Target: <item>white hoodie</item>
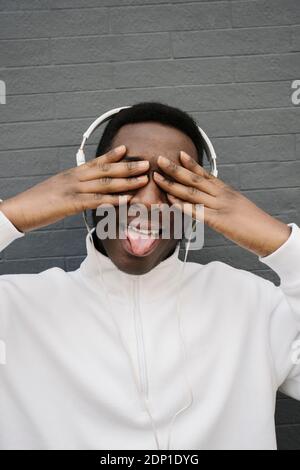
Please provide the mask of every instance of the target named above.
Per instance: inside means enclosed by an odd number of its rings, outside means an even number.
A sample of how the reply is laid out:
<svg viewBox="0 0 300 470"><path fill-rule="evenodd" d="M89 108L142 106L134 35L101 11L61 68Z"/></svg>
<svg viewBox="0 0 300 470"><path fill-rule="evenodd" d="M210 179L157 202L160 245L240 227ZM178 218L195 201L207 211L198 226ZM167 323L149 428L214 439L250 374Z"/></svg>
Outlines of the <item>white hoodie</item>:
<svg viewBox="0 0 300 470"><path fill-rule="evenodd" d="M170 440L170 449L276 449L274 414L277 388L300 400L300 366L295 359L295 348L300 337L300 228L291 222L292 231L288 240L273 254L259 259L274 270L281 278L280 287L249 272L237 269L216 260L205 265L187 262L183 278L181 274L183 264L177 257L179 250L148 273L140 276L128 275L117 269L110 259L95 250L91 238L87 235L87 256L77 271L67 272L57 267L37 274L5 275L0 276L0 337L2 349L6 348L6 365L0 365L0 449L167 449ZM0 211L0 251L17 238L23 236Z"/></svg>

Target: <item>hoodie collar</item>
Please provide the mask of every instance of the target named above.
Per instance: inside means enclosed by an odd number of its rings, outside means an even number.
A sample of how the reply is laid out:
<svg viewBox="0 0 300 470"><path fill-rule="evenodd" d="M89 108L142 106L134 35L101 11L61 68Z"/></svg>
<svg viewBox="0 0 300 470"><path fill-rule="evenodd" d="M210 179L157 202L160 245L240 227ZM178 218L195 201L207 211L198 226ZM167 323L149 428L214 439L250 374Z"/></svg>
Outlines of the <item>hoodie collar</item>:
<svg viewBox="0 0 300 470"><path fill-rule="evenodd" d="M89 283L99 290L99 286L104 283L103 288L107 289L109 295L122 302L128 295L132 295L132 290L134 285L138 285L139 293L144 297L144 301L151 302L173 292L179 280L180 271L183 266L182 262L178 257L180 249L179 243L173 253L150 271L141 275L135 275L124 273L112 262L110 258L100 252L95 248L92 235L95 229L94 229L86 235L86 243L87 255L80 267L81 274L88 279Z"/></svg>

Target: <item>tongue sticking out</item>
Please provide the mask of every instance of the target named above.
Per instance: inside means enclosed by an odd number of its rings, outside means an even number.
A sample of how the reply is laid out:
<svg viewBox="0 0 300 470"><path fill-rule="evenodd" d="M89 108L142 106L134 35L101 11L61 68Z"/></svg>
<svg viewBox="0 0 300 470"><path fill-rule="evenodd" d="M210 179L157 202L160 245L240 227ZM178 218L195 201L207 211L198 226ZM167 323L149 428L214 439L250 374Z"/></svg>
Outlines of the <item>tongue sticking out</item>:
<svg viewBox="0 0 300 470"><path fill-rule="evenodd" d="M127 232L127 237L130 243L132 252L137 255L141 256L148 252L157 239L150 236L152 235L141 234L136 232L129 230Z"/></svg>

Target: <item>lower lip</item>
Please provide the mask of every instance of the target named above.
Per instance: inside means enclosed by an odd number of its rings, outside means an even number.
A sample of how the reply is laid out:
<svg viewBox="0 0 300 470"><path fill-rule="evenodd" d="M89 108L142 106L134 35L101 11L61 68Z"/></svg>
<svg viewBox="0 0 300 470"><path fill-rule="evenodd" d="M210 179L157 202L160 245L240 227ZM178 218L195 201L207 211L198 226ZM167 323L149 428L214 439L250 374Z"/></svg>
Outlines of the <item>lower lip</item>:
<svg viewBox="0 0 300 470"><path fill-rule="evenodd" d="M155 239L155 240L149 249L141 255L134 253L131 247L130 241L129 241L127 237L126 239L120 239L121 242L126 252L130 253L129 254L139 258L147 256L153 252L156 248L160 242L162 240L159 238Z"/></svg>

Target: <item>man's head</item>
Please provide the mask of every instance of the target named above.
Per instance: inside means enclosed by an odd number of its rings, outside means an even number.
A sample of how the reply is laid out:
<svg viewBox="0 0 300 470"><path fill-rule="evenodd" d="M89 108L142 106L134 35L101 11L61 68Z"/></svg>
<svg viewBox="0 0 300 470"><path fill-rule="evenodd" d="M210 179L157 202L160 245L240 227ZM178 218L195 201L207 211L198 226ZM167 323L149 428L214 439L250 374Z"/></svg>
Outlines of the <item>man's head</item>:
<svg viewBox="0 0 300 470"><path fill-rule="evenodd" d="M179 153L182 149L202 165L203 155L202 137L193 118L179 109L156 102L143 102L121 111L110 120L104 131L96 152L97 157L114 147L124 144L127 150L123 160L131 161L138 160L148 160L150 164L147 174L149 178L147 184L138 190L129 192L132 196L129 205L143 204L147 209L150 221L151 207L161 204L170 204L164 192L158 187L153 178L153 170L160 171L157 162L158 155L162 155L179 164ZM121 270L130 274L143 274L151 270L174 251L178 242L174 237L171 229L171 236L168 240L161 236L150 244L150 249L143 252L142 246L149 246L141 241L138 247L139 235L134 233L129 239L109 239L99 240L95 235L94 240L98 249L109 256L113 263ZM95 226L99 220L94 210L93 215ZM134 218L129 216L128 221ZM117 208L117 217L119 212Z"/></svg>

